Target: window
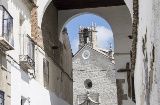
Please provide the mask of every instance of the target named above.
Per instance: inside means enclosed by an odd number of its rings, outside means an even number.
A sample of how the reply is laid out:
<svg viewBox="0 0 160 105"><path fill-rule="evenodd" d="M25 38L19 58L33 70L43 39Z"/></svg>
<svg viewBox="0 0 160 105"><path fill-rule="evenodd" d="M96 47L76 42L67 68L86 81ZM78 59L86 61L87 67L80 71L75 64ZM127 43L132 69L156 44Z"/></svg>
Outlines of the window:
<svg viewBox="0 0 160 105"><path fill-rule="evenodd" d="M2 91L0 91L0 105L4 105L4 92Z"/></svg>
<svg viewBox="0 0 160 105"><path fill-rule="evenodd" d="M20 39L21 49L21 53L20 51L21 55L28 55L34 62L34 51L35 43L34 42L28 34L26 35L27 34L22 34L21 36L20 34Z"/></svg>
<svg viewBox="0 0 160 105"><path fill-rule="evenodd" d="M90 79L86 79L84 82L85 87L86 89L90 89L92 86L92 81Z"/></svg>
<svg viewBox="0 0 160 105"><path fill-rule="evenodd" d="M27 54L34 62L34 45L35 45L33 41L30 37L31 36L27 35L28 39L27 37L28 41L27 46Z"/></svg>
<svg viewBox="0 0 160 105"><path fill-rule="evenodd" d="M134 81L134 77L135 76L131 77L132 81L132 98L133 102L137 103L136 102L135 98L135 94Z"/></svg>
<svg viewBox="0 0 160 105"><path fill-rule="evenodd" d="M0 21L3 21L1 22L2 24L2 32L0 33L3 38L7 41L13 46L14 46L13 33L13 18L12 17L6 9L2 6L0 7L0 11L1 15L0 13L2 20L1 19Z"/></svg>
<svg viewBox="0 0 160 105"><path fill-rule="evenodd" d="M45 59L43 59L43 72L44 82L44 86L47 87L48 87L49 83L49 62Z"/></svg>
<svg viewBox="0 0 160 105"><path fill-rule="evenodd" d="M22 68L29 69L34 69L35 67L34 56L34 52L35 44L31 37L27 34L24 34L20 35L20 62L21 66L27 66Z"/></svg>

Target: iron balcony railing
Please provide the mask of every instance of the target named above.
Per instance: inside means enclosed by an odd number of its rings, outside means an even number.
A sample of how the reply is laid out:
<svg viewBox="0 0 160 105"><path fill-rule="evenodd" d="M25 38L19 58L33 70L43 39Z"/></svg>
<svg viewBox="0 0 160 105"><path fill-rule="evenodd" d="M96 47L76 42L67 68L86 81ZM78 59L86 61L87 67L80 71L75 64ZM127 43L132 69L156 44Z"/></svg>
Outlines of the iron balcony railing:
<svg viewBox="0 0 160 105"><path fill-rule="evenodd" d="M5 6L0 5L0 42L1 46L4 46L4 50L13 50L14 44L13 29L13 19L11 15L9 13L4 7Z"/></svg>
<svg viewBox="0 0 160 105"><path fill-rule="evenodd" d="M20 61L24 66L24 63L26 67L25 68L29 69L33 68L34 69L35 68L34 55L35 43L34 42L28 34L27 35L23 34L21 34L20 37Z"/></svg>

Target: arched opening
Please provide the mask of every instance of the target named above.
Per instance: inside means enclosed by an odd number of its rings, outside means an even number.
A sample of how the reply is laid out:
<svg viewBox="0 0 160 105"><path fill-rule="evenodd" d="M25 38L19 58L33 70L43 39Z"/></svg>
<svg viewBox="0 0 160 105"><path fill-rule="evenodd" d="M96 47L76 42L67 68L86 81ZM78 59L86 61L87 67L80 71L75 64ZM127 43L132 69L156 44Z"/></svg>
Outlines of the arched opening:
<svg viewBox="0 0 160 105"><path fill-rule="evenodd" d="M114 42L112 30L110 26L106 20L99 16L95 14L91 13L82 13L75 15L65 22L61 31L64 30L64 26L65 28L66 26L68 35L72 50L73 55L78 51L79 41L80 41L79 36L80 28L84 28L81 31L83 30L85 34L86 33L88 36L88 29L95 28L95 29L97 32L95 33L97 38L97 43L98 43L97 47L100 48L108 50L110 49L110 43L112 46L113 51L114 49ZM87 36L86 35L86 40L85 44L86 43L91 40L88 39L91 37ZM62 31L60 34L61 37L62 33Z"/></svg>
<svg viewBox="0 0 160 105"><path fill-rule="evenodd" d="M112 31L110 26L105 19L101 18L101 17L94 14L90 14L83 13L76 15L75 15L69 19L70 21L62 26L67 28L67 31L72 48L73 54L72 62L73 76L73 104L75 105L79 103L87 101L87 97L85 100L85 98L81 99L81 98L86 96L87 94L91 100L96 103L101 103L105 104L109 103L116 104L117 102L117 94L115 72L113 69L115 65L114 59L113 54L114 56L114 48L112 49L113 45L114 47L113 36ZM64 30L61 34L63 39L64 34ZM105 98L108 97L107 99Z"/></svg>
<svg viewBox="0 0 160 105"><path fill-rule="evenodd" d="M42 23L40 31L42 33L41 37L41 41L37 43L43 42L44 50L49 57L55 62L59 65L63 67L65 55L63 57L63 51L68 51L64 49L66 49L70 50L68 42L67 43L62 39L67 39L69 41L66 36L65 38L64 38L64 34L66 34L66 29L64 28L67 22L71 19L75 17L81 15L79 14L90 13L95 14L103 18L108 21L112 28L114 39L115 45L114 43L115 54L115 58L116 66L115 64L116 78L117 88L124 91L119 91L117 98L119 103L123 103L124 100L126 100L130 103L132 103L131 98L132 97L127 97L129 93L128 92L129 83L128 85L127 81L128 81L126 76L127 74L126 69L127 71L126 64L126 63L130 62L130 53L132 40L127 36L131 36L132 30L132 22L131 18L130 13L126 5L115 6L107 7L93 8L85 9L57 10L57 9L54 5L54 3L50 3L45 12L42 21ZM57 85L56 89L58 90L57 94L61 94L61 90L57 88L61 86ZM64 89L62 93L66 90L69 89L70 92L72 87L68 87ZM68 101L72 101L70 99L66 99L69 98L64 96L63 99ZM71 74L69 70L64 71L71 76ZM125 69L123 72L117 73L117 71L122 70L120 69ZM56 74L62 74L58 71L55 72L59 72ZM68 86L68 83L67 85L63 85L64 87ZM106 70L101 69L101 72ZM111 78L112 76L113 75L108 76ZM94 80L93 82L93 88L94 86ZM86 64L89 62L85 62ZM114 88L110 88L113 89L114 91ZM88 58L85 59L88 60ZM83 69L80 70L83 71ZM67 48L68 45L69 47ZM91 53L90 56L92 55ZM114 82L116 81L111 81Z"/></svg>
<svg viewBox="0 0 160 105"><path fill-rule="evenodd" d="M65 26L66 23L70 20L79 15L85 14L86 13L90 13L95 14L104 18L109 23L112 28L114 39L114 45L115 63L116 61L115 67L112 68L115 69L116 73L115 72L116 76L117 92L118 90L117 95L118 103L121 104L122 104L124 100L134 105L134 103L132 100L132 95L131 97L132 91L132 83L130 75L130 67L131 61L130 54L132 43L131 37L132 35L132 22L131 15L127 7L125 6L116 6L118 7L94 8L86 9L70 10L60 11L59 14L59 20L58 25L59 23L59 28L60 42L61 40L61 32ZM126 65L129 61L129 66L127 69ZM119 91L122 90L124 91ZM126 76L127 74L127 78ZM128 98L127 96L128 94Z"/></svg>

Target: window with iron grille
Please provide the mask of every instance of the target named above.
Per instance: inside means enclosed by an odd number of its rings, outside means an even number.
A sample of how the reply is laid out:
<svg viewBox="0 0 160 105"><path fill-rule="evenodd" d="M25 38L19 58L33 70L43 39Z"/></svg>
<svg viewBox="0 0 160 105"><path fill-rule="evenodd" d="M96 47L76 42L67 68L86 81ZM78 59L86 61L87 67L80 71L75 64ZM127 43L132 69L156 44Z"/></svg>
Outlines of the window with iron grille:
<svg viewBox="0 0 160 105"><path fill-rule="evenodd" d="M49 62L45 59L43 59L43 72L44 82L44 86L47 87L48 87L49 83Z"/></svg>
<svg viewBox="0 0 160 105"><path fill-rule="evenodd" d="M0 90L0 105L4 105L4 92Z"/></svg>
<svg viewBox="0 0 160 105"><path fill-rule="evenodd" d="M35 45L34 42L28 34L24 34L20 35L21 51L21 53L20 51L21 55L28 55L33 61L34 59L34 49Z"/></svg>
<svg viewBox="0 0 160 105"><path fill-rule="evenodd" d="M28 34L21 34L20 37L20 61L24 61L23 60L27 59L27 62L32 66L33 70L35 66L34 57L34 53L35 43L34 42Z"/></svg>
<svg viewBox="0 0 160 105"><path fill-rule="evenodd" d="M0 18L3 18L1 19L0 19L0 23L2 23L2 25L0 27L1 29L0 30L3 30L1 31L0 32L0 36L1 36L13 46L14 46L13 30L13 19L11 15L9 13L4 7L4 6L1 5L0 8Z"/></svg>

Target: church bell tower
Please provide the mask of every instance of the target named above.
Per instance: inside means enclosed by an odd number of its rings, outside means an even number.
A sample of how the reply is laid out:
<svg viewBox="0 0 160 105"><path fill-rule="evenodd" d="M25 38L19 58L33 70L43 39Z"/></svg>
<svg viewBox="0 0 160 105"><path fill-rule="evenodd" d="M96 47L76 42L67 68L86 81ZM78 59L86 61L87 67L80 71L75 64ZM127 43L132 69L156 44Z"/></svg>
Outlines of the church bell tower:
<svg viewBox="0 0 160 105"><path fill-rule="evenodd" d="M81 26L79 28L79 49L81 49L85 44L86 46L86 44L95 49L99 48L98 47L97 37L96 32L97 34L96 28L96 24L94 23L95 24L92 23L91 27L85 27L85 28Z"/></svg>

